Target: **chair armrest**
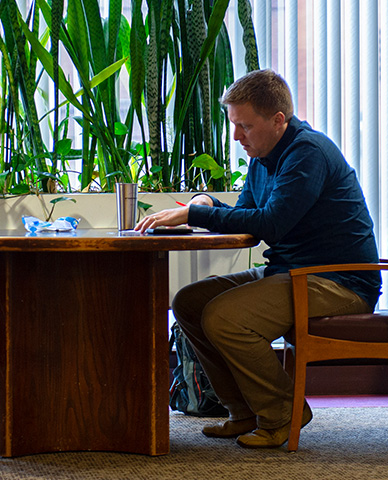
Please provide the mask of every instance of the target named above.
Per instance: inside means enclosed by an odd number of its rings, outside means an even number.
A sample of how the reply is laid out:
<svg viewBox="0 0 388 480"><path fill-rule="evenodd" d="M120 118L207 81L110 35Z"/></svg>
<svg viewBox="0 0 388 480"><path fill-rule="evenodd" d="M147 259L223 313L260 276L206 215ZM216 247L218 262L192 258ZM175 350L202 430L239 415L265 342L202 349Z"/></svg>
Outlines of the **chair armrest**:
<svg viewBox="0 0 388 480"><path fill-rule="evenodd" d="M388 270L388 260L381 259L379 263L362 263L342 264L324 265L305 267L298 268L288 270L291 277L311 274L328 272L341 271L381 270Z"/></svg>

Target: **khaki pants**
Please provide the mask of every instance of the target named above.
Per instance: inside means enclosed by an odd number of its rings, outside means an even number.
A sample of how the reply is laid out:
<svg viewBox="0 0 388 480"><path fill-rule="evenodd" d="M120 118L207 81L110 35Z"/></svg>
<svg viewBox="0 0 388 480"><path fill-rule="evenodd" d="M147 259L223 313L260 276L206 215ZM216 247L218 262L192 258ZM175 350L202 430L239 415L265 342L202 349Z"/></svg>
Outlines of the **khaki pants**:
<svg viewBox="0 0 388 480"><path fill-rule="evenodd" d="M230 275L208 278L182 288L175 296L172 307L177 321L191 342L210 381L221 402L230 411L230 419L237 420L257 416L258 426L264 428L277 428L287 423L291 419L293 388L292 381L283 368L271 346L273 340L282 336L289 330L293 323L293 306L290 278L288 274L279 274L264 279L263 273L265 266ZM318 316L370 312L371 308L357 294L334 282L318 276L308 276L309 296L309 316Z"/></svg>

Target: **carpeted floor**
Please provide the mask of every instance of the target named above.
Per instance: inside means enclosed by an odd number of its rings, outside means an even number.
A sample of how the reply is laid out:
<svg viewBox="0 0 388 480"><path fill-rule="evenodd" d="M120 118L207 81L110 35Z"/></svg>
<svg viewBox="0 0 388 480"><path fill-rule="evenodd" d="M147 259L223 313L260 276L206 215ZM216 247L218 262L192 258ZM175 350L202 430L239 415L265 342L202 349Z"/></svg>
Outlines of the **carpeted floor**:
<svg viewBox="0 0 388 480"><path fill-rule="evenodd" d="M285 480L388 480L388 408L381 407L369 408L313 408L314 419L302 432L299 452L293 454L287 453L286 446L272 450L246 450L237 446L233 440L206 439L200 432L203 425L210 420L184 416L174 411L171 415L171 454L154 458L144 456L127 454L82 452L38 455L9 459L0 459L0 479L15 480L184 480L208 479L213 480Z"/></svg>

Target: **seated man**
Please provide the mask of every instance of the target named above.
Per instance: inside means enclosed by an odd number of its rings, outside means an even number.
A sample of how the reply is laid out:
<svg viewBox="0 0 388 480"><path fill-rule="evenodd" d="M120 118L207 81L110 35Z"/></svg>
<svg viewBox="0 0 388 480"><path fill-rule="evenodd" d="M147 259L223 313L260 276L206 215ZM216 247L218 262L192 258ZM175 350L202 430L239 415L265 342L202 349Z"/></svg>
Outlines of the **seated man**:
<svg viewBox="0 0 388 480"><path fill-rule="evenodd" d="M151 215L142 220L136 228L142 231L162 225L172 226L186 223L221 233L250 233L270 247L263 253L267 261L265 266L234 274L205 279L185 287L178 292L173 302L173 311L180 326L190 340L206 373L221 402L229 410L229 419L222 423L203 427L205 436L223 438L236 437L239 445L249 448L277 447L287 442L292 410L293 384L270 345L273 340L284 335L293 324L293 303L288 269L321 264L364 262L369 263L378 261L372 222L356 175L333 142L294 116L292 98L287 84L280 76L269 70L251 72L234 83L221 99L227 107L229 118L234 125L234 140L239 141L251 159L245 185L234 208L224 204L212 196L203 194L194 197L187 206ZM310 316L318 316L372 312L380 293L381 280L379 272L341 272L313 275L308 278ZM306 402L303 415L303 427L312 419L312 412Z"/></svg>

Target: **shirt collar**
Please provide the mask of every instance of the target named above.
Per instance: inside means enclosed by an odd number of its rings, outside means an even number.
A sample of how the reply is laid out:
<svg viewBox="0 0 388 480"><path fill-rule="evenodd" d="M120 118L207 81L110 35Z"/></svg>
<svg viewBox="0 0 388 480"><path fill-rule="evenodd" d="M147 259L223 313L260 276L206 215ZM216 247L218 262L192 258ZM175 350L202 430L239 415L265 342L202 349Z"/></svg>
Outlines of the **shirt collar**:
<svg viewBox="0 0 388 480"><path fill-rule="evenodd" d="M284 151L289 145L292 141L298 129L302 122L294 115L289 122L286 130L281 138L270 153L265 157L261 158L257 157L258 161L271 173L275 168L280 157Z"/></svg>

